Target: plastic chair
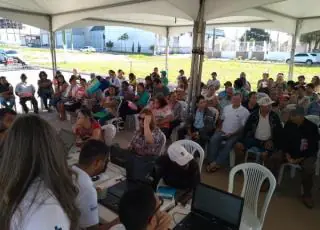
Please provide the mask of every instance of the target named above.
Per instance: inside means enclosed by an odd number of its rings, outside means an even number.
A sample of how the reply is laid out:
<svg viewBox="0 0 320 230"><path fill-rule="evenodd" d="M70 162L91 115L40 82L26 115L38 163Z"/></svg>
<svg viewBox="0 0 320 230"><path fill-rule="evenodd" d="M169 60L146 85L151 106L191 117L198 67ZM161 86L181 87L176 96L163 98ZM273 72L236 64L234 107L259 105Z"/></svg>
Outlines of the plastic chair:
<svg viewBox="0 0 320 230"><path fill-rule="evenodd" d="M120 102L117 108L116 114L115 118L113 118L107 121L107 124L113 124L116 128L118 133L119 129L119 125L122 121L123 122L121 117L119 117L119 111L122 105L123 99L123 97L120 97Z"/></svg>
<svg viewBox="0 0 320 230"><path fill-rule="evenodd" d="M165 134L161 131L160 131L163 138L163 141L160 154L161 155L165 154L166 148L166 138Z"/></svg>
<svg viewBox="0 0 320 230"><path fill-rule="evenodd" d="M253 147L251 148L246 151L245 158L245 162L247 162L249 154L250 155L251 153L251 155L254 154L256 158L256 163L259 163L261 160L261 153L262 153L259 148L255 147Z"/></svg>
<svg viewBox="0 0 320 230"><path fill-rule="evenodd" d="M199 161L198 161L200 173L201 171L204 159L204 151L202 147L197 143L191 140L180 140L173 143L175 144L179 144L183 146L188 152L194 156L195 153L198 152L200 157Z"/></svg>
<svg viewBox="0 0 320 230"><path fill-rule="evenodd" d="M111 124L107 124L109 125L106 125L102 127L104 140L106 145L111 146L112 144L112 142L117 132L117 130L115 126Z"/></svg>
<svg viewBox="0 0 320 230"><path fill-rule="evenodd" d="M244 198L244 209L242 217L242 224L248 226L248 229L262 229L265 217L270 201L275 189L276 185L276 180L270 170L263 166L259 164L255 163L246 163L235 166L230 172L229 177L229 183L228 192L232 193L234 188L234 177L238 172L242 171L244 176L244 182L242 191L240 196ZM258 215L258 200L262 183L267 179L270 185L269 190L267 193L259 216Z"/></svg>

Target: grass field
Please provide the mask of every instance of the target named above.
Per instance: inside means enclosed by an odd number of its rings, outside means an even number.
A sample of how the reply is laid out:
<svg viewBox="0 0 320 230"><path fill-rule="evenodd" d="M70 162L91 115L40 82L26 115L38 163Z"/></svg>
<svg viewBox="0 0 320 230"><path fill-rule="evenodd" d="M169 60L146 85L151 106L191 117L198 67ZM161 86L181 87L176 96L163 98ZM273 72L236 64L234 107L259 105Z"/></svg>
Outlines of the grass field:
<svg viewBox="0 0 320 230"><path fill-rule="evenodd" d="M133 55L123 55L97 54L93 53L89 54L84 54L76 51L72 53L68 52L68 58L62 58L63 50L58 50L57 54L58 60L58 69L71 70L76 67L81 72L94 72L102 75L106 75L109 69L117 70L122 69L127 74L131 72L135 73L138 78L142 78L151 73L154 67L158 67L160 70L165 69L165 56ZM255 90L257 81L261 78L262 73L266 71L270 73L270 76L274 78L278 72L288 73L288 65L284 63L254 62L254 61L217 60L205 59L203 68L202 81L205 82L210 78L210 73L214 71L218 73L218 77L221 82L230 81L234 81L239 75L241 71L246 72L247 77ZM29 63L51 68L51 62L49 49L12 47L20 51ZM175 82L179 69L184 69L187 76L190 74L191 58L177 55L172 55L169 59L169 80ZM300 75L305 75L309 82L313 76L320 74L320 66L306 66L296 65L294 69L294 80ZM108 60L103 59L108 55Z"/></svg>
<svg viewBox="0 0 320 230"><path fill-rule="evenodd" d="M253 88L256 88L255 84L261 77L262 73L266 71L270 73L270 76L274 78L278 72L288 73L288 64L270 63L263 63L247 62L233 61L205 60L203 70L202 81L206 82L210 77L210 73L214 71L218 73L218 77L222 83L228 80L233 82L239 75L241 71L246 72L248 80L252 83ZM164 57L145 57L141 58L130 57L130 61L113 61L101 62L98 60L94 62L80 62L82 63L75 62L59 63L58 67L62 69L67 69L72 70L73 68L77 68L81 71L86 72L94 72L102 74L106 74L109 69L115 69L113 70L121 69L128 73L131 71L135 73L139 77L144 77L148 74L151 73L154 67L159 67L160 70L165 68ZM188 77L190 70L191 62L190 58L179 58L174 57L169 59L169 80L174 82L178 73L179 69L184 69ZM318 66L313 67L301 66L295 66L294 73L295 79L300 75L305 75L309 82L313 76L320 74L320 67ZM46 66L51 66L51 63L41 63Z"/></svg>

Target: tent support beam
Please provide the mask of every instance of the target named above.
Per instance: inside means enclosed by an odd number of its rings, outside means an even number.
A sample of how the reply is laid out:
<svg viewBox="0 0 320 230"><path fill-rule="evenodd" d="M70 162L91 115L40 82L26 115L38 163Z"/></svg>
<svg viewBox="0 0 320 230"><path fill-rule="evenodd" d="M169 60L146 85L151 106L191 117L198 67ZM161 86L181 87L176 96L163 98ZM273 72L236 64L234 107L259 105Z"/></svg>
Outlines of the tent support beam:
<svg viewBox="0 0 320 230"><path fill-rule="evenodd" d="M169 48L170 44L170 40L169 31L169 27L166 27L166 47L165 52L166 50L165 59L165 69L167 73L167 78L168 76L168 62L169 54L170 50L169 52L170 46Z"/></svg>
<svg viewBox="0 0 320 230"><path fill-rule="evenodd" d="M302 23L302 21L301 19L297 19L295 25L295 32L292 37L292 41L290 57L289 70L288 76L288 80L292 80L293 79L294 63L294 59L296 47L297 39L299 36Z"/></svg>
<svg viewBox="0 0 320 230"><path fill-rule="evenodd" d="M205 34L206 24L204 19L204 15L205 1L207 0L200 0L200 4L197 19L194 23L193 32L193 46L192 53L191 70L190 74L191 80L191 85L189 86L188 97L188 112L194 111L196 107L196 98L201 94L200 89L202 72L202 68L204 57L204 50ZM190 107L191 104L191 109Z"/></svg>
<svg viewBox="0 0 320 230"><path fill-rule="evenodd" d="M49 20L50 34L50 50L52 62L52 66L53 76L55 76L57 70L56 53L56 49L55 32L53 31L52 20L52 16L49 16Z"/></svg>

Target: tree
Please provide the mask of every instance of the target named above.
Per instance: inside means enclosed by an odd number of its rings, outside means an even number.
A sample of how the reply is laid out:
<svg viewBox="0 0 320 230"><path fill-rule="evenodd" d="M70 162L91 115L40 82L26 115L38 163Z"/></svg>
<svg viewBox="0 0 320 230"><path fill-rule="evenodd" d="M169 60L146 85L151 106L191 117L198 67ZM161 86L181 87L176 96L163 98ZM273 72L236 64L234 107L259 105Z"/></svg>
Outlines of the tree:
<svg viewBox="0 0 320 230"><path fill-rule="evenodd" d="M138 45L137 52L140 53L141 53L141 46L139 42L138 41Z"/></svg>
<svg viewBox="0 0 320 230"><path fill-rule="evenodd" d="M150 52L151 50L153 54L154 53L155 47L154 45L151 45L149 48Z"/></svg>
<svg viewBox="0 0 320 230"><path fill-rule="evenodd" d="M303 44L307 44L308 46L308 52L311 52L311 48L313 48L311 46L314 38L313 37L311 33L305 33L307 34L302 34L300 37L300 42Z"/></svg>
<svg viewBox="0 0 320 230"><path fill-rule="evenodd" d="M106 43L106 47L107 47L110 52L114 46L114 43L110 40Z"/></svg>
<svg viewBox="0 0 320 230"><path fill-rule="evenodd" d="M125 33L121 36L123 37L122 41L123 39L125 46L125 53L126 51L126 43L128 39L129 41L129 37L127 33Z"/></svg>
<svg viewBox="0 0 320 230"><path fill-rule="evenodd" d="M269 42L270 40L270 34L264 30L263 29L251 28L244 33L240 39L242 42L245 41L265 41Z"/></svg>
<svg viewBox="0 0 320 230"><path fill-rule="evenodd" d="M135 50L135 46L133 41L132 48L132 52L133 54Z"/></svg>

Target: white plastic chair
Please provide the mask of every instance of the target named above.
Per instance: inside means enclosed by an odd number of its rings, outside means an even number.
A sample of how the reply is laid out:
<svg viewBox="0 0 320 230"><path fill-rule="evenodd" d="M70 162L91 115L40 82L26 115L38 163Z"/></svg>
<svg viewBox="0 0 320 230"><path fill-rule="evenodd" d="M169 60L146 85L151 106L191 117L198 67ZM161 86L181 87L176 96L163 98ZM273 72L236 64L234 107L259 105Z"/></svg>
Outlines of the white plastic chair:
<svg viewBox="0 0 320 230"><path fill-rule="evenodd" d="M119 130L119 126L120 122L123 122L121 118L120 116L119 118L119 111L122 105L123 99L123 97L120 97L120 101L118 106L117 109L115 118L113 118L107 121L107 124L111 124L115 125L115 126L117 130L118 133Z"/></svg>
<svg viewBox="0 0 320 230"><path fill-rule="evenodd" d="M275 189L276 185L276 180L270 170L263 166L259 164L255 163L244 163L234 167L230 172L229 177L229 183L228 192L232 193L234 188L234 177L238 172L242 171L244 176L243 188L241 194L244 199L244 207L241 224L248 226L248 229L262 229L265 217L270 201ZM258 215L258 200L262 183L267 179L270 185L269 190L267 193L259 216Z"/></svg>
<svg viewBox="0 0 320 230"><path fill-rule="evenodd" d="M198 152L200 157L198 164L199 164L199 169L201 173L201 171L204 159L204 151L202 147L197 143L191 140L180 140L173 143L174 144L179 144L185 148L188 152L194 156L195 153Z"/></svg>
<svg viewBox="0 0 320 230"><path fill-rule="evenodd" d="M163 138L163 141L160 154L161 155L165 154L166 148L166 138L165 134L161 131L160 131Z"/></svg>
<svg viewBox="0 0 320 230"><path fill-rule="evenodd" d="M117 130L115 126L111 124L107 124L109 125L105 125L102 127L104 140L106 145L111 146L112 144L112 142L117 132Z"/></svg>

